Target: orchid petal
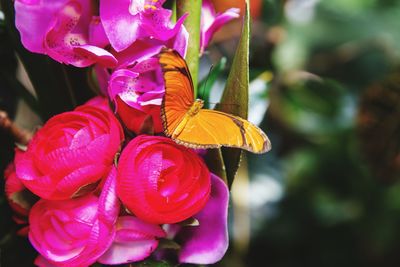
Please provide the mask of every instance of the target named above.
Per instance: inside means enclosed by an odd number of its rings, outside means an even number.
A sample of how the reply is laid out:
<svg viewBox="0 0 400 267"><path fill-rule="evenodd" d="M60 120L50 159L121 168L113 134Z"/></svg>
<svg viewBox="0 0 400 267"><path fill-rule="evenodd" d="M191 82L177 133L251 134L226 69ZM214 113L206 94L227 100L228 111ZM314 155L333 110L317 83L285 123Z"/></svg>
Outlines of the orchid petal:
<svg viewBox="0 0 400 267"><path fill-rule="evenodd" d="M133 16L129 11L131 0L101 0L100 3L100 16L107 36L113 48L118 52L119 52L129 47L137 38L138 33L140 25L139 24L138 14Z"/></svg>
<svg viewBox="0 0 400 267"><path fill-rule="evenodd" d="M138 40L126 49L118 53L116 56L120 64L120 67L128 67L133 65L138 62L145 60L158 54L165 45L163 43L147 38L142 40Z"/></svg>
<svg viewBox="0 0 400 267"><path fill-rule="evenodd" d="M108 93L110 98L114 101L116 96L124 92L130 92L134 93L132 87L132 86L139 75L139 73L126 69L121 69L114 71L110 78L109 82Z"/></svg>
<svg viewBox="0 0 400 267"><path fill-rule="evenodd" d="M89 43L92 45L104 48L105 47L110 43L108 39L103 26L101 22L100 17L96 16L93 16L89 26Z"/></svg>
<svg viewBox="0 0 400 267"><path fill-rule="evenodd" d="M81 46L73 48L73 51L82 56L105 67L112 68L116 67L118 63L117 59L110 53L107 51L103 49L96 46L90 45L81 45Z"/></svg>
<svg viewBox="0 0 400 267"><path fill-rule="evenodd" d="M212 5L211 0L203 0L202 5L201 27L200 44L200 50L202 54L210 41L215 32L219 30L222 26L231 20L240 16L240 9L236 8L231 8L227 10L221 14L215 12L214 6Z"/></svg>
<svg viewBox="0 0 400 267"><path fill-rule="evenodd" d="M158 245L158 240L154 239L157 237L165 237L165 232L157 225L148 223L132 216L123 216L118 219L117 228L118 228L116 238L110 249L103 254L98 260L101 264L120 264L134 262L142 260L146 258L155 250Z"/></svg>
<svg viewBox="0 0 400 267"><path fill-rule="evenodd" d="M45 50L43 46L43 41L53 18L53 16L48 14L54 14L64 6L69 0L53 1L55 0L41 0L43 1L35 0L31 1L25 0L15 0L15 13L16 15L15 20L16 26L21 35L21 40L25 48L32 52L39 53L45 53Z"/></svg>
<svg viewBox="0 0 400 267"><path fill-rule="evenodd" d="M47 32L44 39L44 44L47 54L60 63L71 64L78 67L85 67L94 63L94 61L84 56L80 56L73 52L73 48L79 46L86 44L89 41L86 33L88 24L86 25L82 25L82 20L86 20L84 12L84 7L80 2L70 1L58 12Z"/></svg>
<svg viewBox="0 0 400 267"><path fill-rule="evenodd" d="M224 255L228 247L228 239L227 218L229 199L229 192L225 183L218 177L212 174L212 186L210 198L205 207L200 212L193 216L195 218L199 221L200 225L198 226L193 226L183 227L178 236L181 240L182 249L179 254L179 260L181 263L204 264L213 264L220 260Z"/></svg>

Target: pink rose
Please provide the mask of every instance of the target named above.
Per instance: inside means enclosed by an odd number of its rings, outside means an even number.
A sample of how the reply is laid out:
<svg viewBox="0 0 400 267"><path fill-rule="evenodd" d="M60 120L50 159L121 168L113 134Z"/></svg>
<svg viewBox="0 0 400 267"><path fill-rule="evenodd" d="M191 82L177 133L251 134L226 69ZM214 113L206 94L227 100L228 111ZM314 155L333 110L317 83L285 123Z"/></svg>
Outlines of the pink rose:
<svg viewBox="0 0 400 267"><path fill-rule="evenodd" d="M183 146L177 144L169 138L154 136L146 136L142 135L135 138L126 146L121 155L118 167L117 187L119 196L124 205L139 218L149 222L159 224L179 222L191 217L202 209L208 200L210 193L210 173L202 159L193 151Z"/></svg>
<svg viewBox="0 0 400 267"><path fill-rule="evenodd" d="M13 220L18 224L22 226L22 228L18 230L17 234L22 236L26 236L29 229L27 225L28 221L28 216L32 205L37 201L37 197L30 192L26 188L16 175L15 171L15 167L13 163L10 163L7 167L4 173L5 181L5 193L9 204L14 212L13 216Z"/></svg>
<svg viewBox="0 0 400 267"><path fill-rule="evenodd" d="M7 199L11 207L15 213L14 219L17 223L24 222L29 213L29 211L32 205L27 199L24 199L23 194L25 190L26 192L26 187L22 183L17 177L15 171L15 167L13 163L10 163L7 167L4 173L5 181L5 191Z"/></svg>
<svg viewBox="0 0 400 267"><path fill-rule="evenodd" d="M53 117L35 134L25 152L17 150L15 159L16 171L17 175L26 187L35 194L45 199L54 200L66 199L78 196L93 190L99 180L105 176L112 166L115 155L119 149L121 142L124 138L122 128L110 109L99 108L87 103L70 112L66 112Z"/></svg>
<svg viewBox="0 0 400 267"><path fill-rule="evenodd" d="M114 167L105 182L100 197L92 194L77 198L61 201L41 200L32 207L29 219L30 226L29 237L30 242L41 255L37 262L41 266L63 266L86 267L94 263L111 245L116 232L116 222L120 205L116 195L115 183L116 171Z"/></svg>

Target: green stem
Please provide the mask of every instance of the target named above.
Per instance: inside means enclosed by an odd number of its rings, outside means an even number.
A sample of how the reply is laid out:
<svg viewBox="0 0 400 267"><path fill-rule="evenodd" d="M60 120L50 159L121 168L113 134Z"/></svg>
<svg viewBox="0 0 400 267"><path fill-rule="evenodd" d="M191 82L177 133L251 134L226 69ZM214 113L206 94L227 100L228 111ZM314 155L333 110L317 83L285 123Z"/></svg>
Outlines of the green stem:
<svg viewBox="0 0 400 267"><path fill-rule="evenodd" d="M200 20L202 0L177 0L177 14L179 18L186 13L190 14L186 19L184 24L189 34L189 42L186 56L186 60L192 77L194 88L194 92L195 98L197 95L197 86L198 76L199 62L200 40Z"/></svg>

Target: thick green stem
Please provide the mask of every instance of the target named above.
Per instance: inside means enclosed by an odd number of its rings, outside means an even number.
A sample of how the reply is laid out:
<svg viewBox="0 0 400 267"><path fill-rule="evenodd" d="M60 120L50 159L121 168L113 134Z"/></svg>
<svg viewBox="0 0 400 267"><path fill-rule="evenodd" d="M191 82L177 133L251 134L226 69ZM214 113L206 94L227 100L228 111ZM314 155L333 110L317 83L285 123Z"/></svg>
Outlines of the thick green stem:
<svg viewBox="0 0 400 267"><path fill-rule="evenodd" d="M197 96L197 86L198 76L199 62L200 40L200 20L202 0L176 0L177 4L177 12L178 18L186 13L189 14L185 21L184 25L189 33L189 42L186 56L186 60L190 70L193 81L194 87L194 95Z"/></svg>

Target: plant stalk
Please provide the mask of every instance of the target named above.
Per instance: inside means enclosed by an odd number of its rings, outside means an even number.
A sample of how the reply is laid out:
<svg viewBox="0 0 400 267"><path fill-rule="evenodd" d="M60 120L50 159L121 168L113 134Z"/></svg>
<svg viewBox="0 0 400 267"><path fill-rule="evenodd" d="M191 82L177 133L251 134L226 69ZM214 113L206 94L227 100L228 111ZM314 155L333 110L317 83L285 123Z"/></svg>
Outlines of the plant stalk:
<svg viewBox="0 0 400 267"><path fill-rule="evenodd" d="M194 94L197 98L197 86L198 78L200 46L200 28L201 12L202 0L176 0L177 14L178 18L187 13L189 14L184 23L184 27L185 26L189 34L189 39L186 57L185 58L189 68L192 77L194 88Z"/></svg>

